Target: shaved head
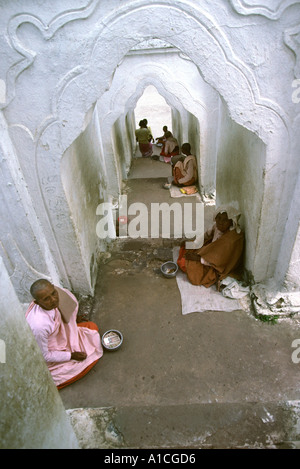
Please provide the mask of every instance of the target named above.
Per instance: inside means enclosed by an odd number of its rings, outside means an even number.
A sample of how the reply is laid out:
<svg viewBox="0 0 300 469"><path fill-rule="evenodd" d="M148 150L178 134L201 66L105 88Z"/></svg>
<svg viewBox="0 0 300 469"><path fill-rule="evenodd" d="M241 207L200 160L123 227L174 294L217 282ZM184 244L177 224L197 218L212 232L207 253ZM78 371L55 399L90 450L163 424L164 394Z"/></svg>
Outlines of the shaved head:
<svg viewBox="0 0 300 469"><path fill-rule="evenodd" d="M58 307L59 305L59 295L57 290L53 284L49 281L45 279L40 279L35 282L31 285L30 291L35 301L35 303L42 307L44 310L48 311Z"/></svg>
<svg viewBox="0 0 300 469"><path fill-rule="evenodd" d="M184 153L186 155L190 155L191 151L191 145L188 143L184 143L181 148L182 149L182 153Z"/></svg>
<svg viewBox="0 0 300 469"><path fill-rule="evenodd" d="M40 291L43 290L48 287L52 286L51 282L45 279L40 279L36 281L31 285L30 292L31 294L34 299L37 299L37 296Z"/></svg>

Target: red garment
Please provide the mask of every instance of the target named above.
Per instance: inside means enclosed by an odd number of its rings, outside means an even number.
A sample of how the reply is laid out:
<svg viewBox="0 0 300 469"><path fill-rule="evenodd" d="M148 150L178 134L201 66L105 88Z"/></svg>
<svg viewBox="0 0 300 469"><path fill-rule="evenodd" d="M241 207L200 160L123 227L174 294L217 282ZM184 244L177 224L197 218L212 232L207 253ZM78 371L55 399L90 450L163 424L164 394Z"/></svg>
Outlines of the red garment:
<svg viewBox="0 0 300 469"><path fill-rule="evenodd" d="M179 253L178 260L177 258L177 263L181 270L186 273L185 256L186 250L184 246L181 246Z"/></svg>
<svg viewBox="0 0 300 469"><path fill-rule="evenodd" d="M179 182L178 181L184 177L181 172L179 168L175 166L173 170L174 183L179 184ZM181 185L186 186L191 186L191 185L195 184L196 181L195 178L193 178L188 181L185 183Z"/></svg>
<svg viewBox="0 0 300 469"><path fill-rule="evenodd" d="M150 143L139 143L139 148L141 153L143 157L150 157L152 155L153 151L152 147L152 143L148 142Z"/></svg>
<svg viewBox="0 0 300 469"><path fill-rule="evenodd" d="M162 152L161 150L160 156L168 157L172 158L170 157L174 156L181 154L179 153L179 149L175 150L170 153L165 153L164 148L163 146Z"/></svg>
<svg viewBox="0 0 300 469"><path fill-rule="evenodd" d="M166 163L170 163L171 161L171 157L174 156L179 155L179 148L177 140L173 138L169 139L167 139L164 143L163 147L161 151L160 156L163 156Z"/></svg>

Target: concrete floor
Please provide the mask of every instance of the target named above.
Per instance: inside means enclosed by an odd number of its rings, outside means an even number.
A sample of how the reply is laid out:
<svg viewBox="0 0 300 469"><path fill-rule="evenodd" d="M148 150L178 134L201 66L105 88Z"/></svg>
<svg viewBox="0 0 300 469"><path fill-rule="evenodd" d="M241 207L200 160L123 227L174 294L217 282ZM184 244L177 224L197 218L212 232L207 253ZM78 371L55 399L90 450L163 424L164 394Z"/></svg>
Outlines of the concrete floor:
<svg viewBox="0 0 300 469"><path fill-rule="evenodd" d="M181 315L181 302L176 280L162 278L159 269L162 262L171 258L173 245L179 240L129 240L121 242L108 259L104 259L100 266L95 295L89 310L90 319L97 323L101 333L114 327L124 334L124 343L117 352L106 352L93 370L81 380L59 392L83 448L271 448L295 448L299 437L298 423L300 392L300 365L292 362L292 342L300 337L299 320L286 320L274 325L262 322L246 311L193 313L185 316ZM165 179L161 172L171 168L163 163L137 158L129 175L143 173L144 178L130 178L124 185L130 201L173 201L168 192L161 187ZM206 221L211 220L213 207L207 206Z"/></svg>

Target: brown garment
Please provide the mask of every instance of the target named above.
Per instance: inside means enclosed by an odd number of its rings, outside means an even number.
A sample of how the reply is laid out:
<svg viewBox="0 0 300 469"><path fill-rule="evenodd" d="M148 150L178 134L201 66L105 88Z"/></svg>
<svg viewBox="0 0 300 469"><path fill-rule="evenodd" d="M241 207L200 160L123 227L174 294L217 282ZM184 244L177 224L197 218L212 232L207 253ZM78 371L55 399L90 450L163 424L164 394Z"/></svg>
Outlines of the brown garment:
<svg viewBox="0 0 300 469"><path fill-rule="evenodd" d="M215 241L207 244L198 250L195 251L206 261L209 262L210 266L204 265L200 261L189 260L185 259L185 267L187 275L191 283L195 285L204 285L205 287L209 287L218 281L223 279L229 275L233 277L238 277L237 271L241 264L244 245L244 233L237 233L235 229L231 231L228 231Z"/></svg>
<svg viewBox="0 0 300 469"><path fill-rule="evenodd" d="M193 184L196 182L197 178L197 162L195 156L191 155L185 157L183 161L179 161L175 164L174 171L174 179L175 183L184 185L184 186ZM176 170L179 170L178 174L180 173L180 177L176 176Z"/></svg>
<svg viewBox="0 0 300 469"><path fill-rule="evenodd" d="M182 179L184 176L181 171L180 168L175 166L173 170L174 183L179 184L179 179ZM189 186L193 185L196 181L194 177L193 178L187 181L186 183L180 185L185 186Z"/></svg>

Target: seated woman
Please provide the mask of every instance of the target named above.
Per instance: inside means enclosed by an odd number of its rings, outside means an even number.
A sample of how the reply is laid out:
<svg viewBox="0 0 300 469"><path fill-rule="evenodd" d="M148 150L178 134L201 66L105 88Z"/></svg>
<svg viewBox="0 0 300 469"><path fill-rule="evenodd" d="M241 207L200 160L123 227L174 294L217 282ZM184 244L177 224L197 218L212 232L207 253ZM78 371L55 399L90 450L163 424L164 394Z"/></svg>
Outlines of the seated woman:
<svg viewBox="0 0 300 469"><path fill-rule="evenodd" d="M172 164L175 163L173 167L173 179L172 184L179 187L188 186L194 185L197 180L198 173L197 170L197 162L195 156L191 155L191 147L189 143L183 143L181 151L184 157L185 158L176 160L176 158L172 158Z"/></svg>
<svg viewBox="0 0 300 469"><path fill-rule="evenodd" d="M164 145L166 138L166 133L168 132L168 128L167 126L163 126L163 130L164 134L160 137L157 137L156 140L156 144L162 144Z"/></svg>
<svg viewBox="0 0 300 469"><path fill-rule="evenodd" d="M200 249L192 250L186 250L184 246L181 247L177 263L181 270L185 272L190 282L194 285L201 285L208 287L216 283L218 284L223 279L228 276L239 278L239 274L238 270L241 266L244 244L244 235L238 224L240 213L232 207L221 207L216 210L215 222L211 229L206 232L204 238L204 244Z"/></svg>
<svg viewBox="0 0 300 469"><path fill-rule="evenodd" d="M77 317L79 305L75 296L69 291L54 285L46 279L38 279L32 284L30 289L33 299L26 312L25 317L33 333L53 379L58 389L62 388L80 379L88 373L103 355L101 340L97 325L91 321L83 322Z"/></svg>
<svg viewBox="0 0 300 469"><path fill-rule="evenodd" d="M172 185L176 186L181 187L193 186L196 182L198 178L197 164L196 157L191 154L191 147L189 143L183 143L181 150L181 154L173 156L171 158L172 174L173 178L172 182L168 182L163 185L163 189L170 189Z"/></svg>
<svg viewBox="0 0 300 469"><path fill-rule="evenodd" d="M139 123L140 128L135 130L135 134L137 142L138 142L140 151L143 157L149 157L153 154L152 143L150 142L151 138L151 134L144 120L141 120Z"/></svg>
<svg viewBox="0 0 300 469"><path fill-rule="evenodd" d="M177 139L174 137L170 131L166 131L165 136L166 140L165 140L163 148L160 154L160 155L164 157L164 161L168 164L171 160L171 157L179 154L179 148Z"/></svg>

